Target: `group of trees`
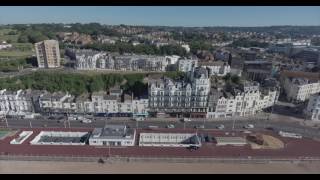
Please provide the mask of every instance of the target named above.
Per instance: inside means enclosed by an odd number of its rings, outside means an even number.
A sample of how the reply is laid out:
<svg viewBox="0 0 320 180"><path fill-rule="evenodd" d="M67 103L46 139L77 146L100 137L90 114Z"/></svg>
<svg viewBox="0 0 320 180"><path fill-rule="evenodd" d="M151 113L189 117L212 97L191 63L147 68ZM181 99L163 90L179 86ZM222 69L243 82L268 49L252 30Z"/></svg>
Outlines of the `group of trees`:
<svg viewBox="0 0 320 180"><path fill-rule="evenodd" d="M97 35L120 36L120 34L113 30L105 26L98 23L94 23L84 24L77 23L75 24L71 24L70 26L66 26L63 24L43 24L21 25L13 25L12 28L20 32L22 32L21 33L18 39L18 42L24 43L28 42L33 43L47 39L56 39L56 34L59 32L76 32L90 35L96 37Z"/></svg>
<svg viewBox="0 0 320 180"><path fill-rule="evenodd" d="M227 74L225 74L227 75L222 78L224 79L226 83L230 83L239 84L241 81L240 77L236 75L232 75L229 73Z"/></svg>
<svg viewBox="0 0 320 180"><path fill-rule="evenodd" d="M209 51L213 51L214 49L214 47L210 44L205 42L197 41L192 41L190 44L190 52L193 54L197 54L198 49L199 50L204 51L202 50Z"/></svg>
<svg viewBox="0 0 320 180"><path fill-rule="evenodd" d="M133 93L135 97L138 97L146 94L148 88L147 83L144 83L143 80L149 74L143 74L139 73L135 74L96 74L92 75L76 73L36 72L31 74L9 78L0 78L0 89L18 90L23 89L46 90L50 92L56 92L60 91L64 92L68 92L76 96L78 96L84 93L90 93L100 91L105 91L112 87L116 85L120 85L124 92L129 94ZM176 79L185 77L185 73L179 72L167 72L163 75Z"/></svg>
<svg viewBox="0 0 320 180"><path fill-rule="evenodd" d="M159 47L159 48L154 45L140 44L135 46L129 43L121 42L117 42L114 44L102 44L96 43L83 46L83 48L88 48L97 50L102 51L115 52L119 52L120 54L127 53L143 54L154 55L173 55L186 56L187 54L186 50L180 46L178 45L167 45Z"/></svg>
<svg viewBox="0 0 320 180"><path fill-rule="evenodd" d="M146 92L144 88L148 88L142 82L144 75L142 74L132 74L128 75L114 74L98 74L94 75L78 74L56 73L42 72L36 72L28 75L11 78L4 78L0 79L0 89L7 89L14 90L23 89L46 90L50 92L55 92L59 91L68 92L72 94L77 96L85 93L89 93L99 91L105 91L111 87L115 85L120 84L125 81L126 83L121 86L125 92L129 93L133 93L138 96L142 93Z"/></svg>
<svg viewBox="0 0 320 180"><path fill-rule="evenodd" d="M47 33L45 34L40 31L34 31L30 29L28 29L26 30L21 32L21 33L18 38L18 42L21 43L34 43L45 40L54 38L55 36L49 33Z"/></svg>

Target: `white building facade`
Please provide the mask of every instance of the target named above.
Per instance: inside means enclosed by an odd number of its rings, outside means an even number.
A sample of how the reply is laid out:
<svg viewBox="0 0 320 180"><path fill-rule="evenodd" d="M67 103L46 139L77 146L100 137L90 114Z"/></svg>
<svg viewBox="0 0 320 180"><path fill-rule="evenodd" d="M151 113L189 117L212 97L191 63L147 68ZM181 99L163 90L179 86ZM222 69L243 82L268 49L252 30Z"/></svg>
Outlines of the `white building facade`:
<svg viewBox="0 0 320 180"><path fill-rule="evenodd" d="M169 78L165 78L154 80L149 81L148 89L149 101L149 105L150 111L158 113L162 112L165 113L182 114L186 113L195 114L200 113L198 114L206 113L208 96L210 89L210 80L208 76L207 70L203 68L197 68L190 78L192 80L189 82L179 81L175 81Z"/></svg>
<svg viewBox="0 0 320 180"><path fill-rule="evenodd" d="M284 80L283 87L287 95L287 99L291 101L304 101L308 100L311 95L314 94L319 93L320 91L320 80L311 81L311 80L304 78L287 78Z"/></svg>
<svg viewBox="0 0 320 180"><path fill-rule="evenodd" d="M4 89L0 91L0 112L5 112L10 115L24 115L27 113L33 112L33 105L30 92L24 90L12 91L8 91L5 89Z"/></svg>
<svg viewBox="0 0 320 180"><path fill-rule="evenodd" d="M198 67L198 60L196 59L180 59L178 62L178 70L182 72L187 72L194 71L192 70L196 67Z"/></svg>
<svg viewBox="0 0 320 180"><path fill-rule="evenodd" d="M277 101L279 92L275 89L268 89L260 90L259 84L255 83L250 85L245 85L242 90L236 89L231 93L222 93L221 96L216 99L216 103L209 103L207 118L223 118L237 116L247 116L254 115L258 112L262 111L263 109L268 108L274 105ZM224 97L222 94L226 94Z"/></svg>
<svg viewBox="0 0 320 180"><path fill-rule="evenodd" d="M315 121L320 122L320 94L313 94L312 96L311 94L306 110L305 108L305 112L308 118L309 119L313 121Z"/></svg>

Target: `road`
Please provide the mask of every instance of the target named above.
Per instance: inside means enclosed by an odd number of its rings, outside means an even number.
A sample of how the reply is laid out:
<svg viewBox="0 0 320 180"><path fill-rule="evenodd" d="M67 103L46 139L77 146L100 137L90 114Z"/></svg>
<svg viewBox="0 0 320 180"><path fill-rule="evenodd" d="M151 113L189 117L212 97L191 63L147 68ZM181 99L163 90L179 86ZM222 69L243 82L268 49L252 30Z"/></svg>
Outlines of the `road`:
<svg viewBox="0 0 320 180"><path fill-rule="evenodd" d="M281 131L293 132L301 134L306 137L315 138L320 138L320 132L318 127L309 127L301 125L299 122L289 121L274 118L270 120L254 119L249 119L222 120L216 121L203 119L201 120L194 120L190 122L182 122L177 119L166 120L162 119L149 119L145 121L141 121L139 122L131 120L128 118L116 118L106 119L102 118L95 120L89 124L81 123L80 121L58 122L58 120L38 119L29 120L25 119L8 118L8 123L11 128L36 127L55 127L68 128L70 123L71 128L88 128L102 127L107 124L124 124L132 128L147 128L150 126L156 126L160 128L166 128L167 125L172 124L177 128L193 128L196 126L204 125L204 129L216 129L217 125L223 124L226 130L232 130L234 126L234 130L243 130L245 125L250 124L254 124L254 130L265 130L266 127L272 127L276 131ZM5 127L5 122L1 122L0 125Z"/></svg>

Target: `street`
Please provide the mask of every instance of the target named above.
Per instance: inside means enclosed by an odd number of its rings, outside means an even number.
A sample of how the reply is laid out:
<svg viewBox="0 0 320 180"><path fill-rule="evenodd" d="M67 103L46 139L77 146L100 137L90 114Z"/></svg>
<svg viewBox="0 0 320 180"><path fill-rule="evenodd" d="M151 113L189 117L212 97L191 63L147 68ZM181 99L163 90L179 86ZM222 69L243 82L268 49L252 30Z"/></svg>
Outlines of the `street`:
<svg viewBox="0 0 320 180"><path fill-rule="evenodd" d="M305 137L316 138L320 138L319 127L312 127L302 126L299 122L280 119L277 119L277 115L274 115L270 120L257 118L245 119L221 120L211 120L203 119L193 120L189 122L182 122L178 119L160 119L156 118L148 119L144 121L134 121L129 118L112 118L108 119L104 118L97 118L92 121L92 123L83 123L79 121L65 121L57 122L60 120L54 119L27 119L7 118L8 122L9 128L17 128L30 127L34 128L39 127L45 127L76 128L100 128L107 124L121 124L129 126L131 128L147 128L150 126L155 126L159 128L165 128L171 124L176 128L182 129L185 128L194 128L197 126L204 126L204 129L217 129L217 126L223 124L226 130L244 130L244 126L248 124L253 124L254 126L253 130L257 131L264 130L268 127L272 127L276 131L284 131L298 133ZM0 122L0 126L5 127L6 125L5 121Z"/></svg>

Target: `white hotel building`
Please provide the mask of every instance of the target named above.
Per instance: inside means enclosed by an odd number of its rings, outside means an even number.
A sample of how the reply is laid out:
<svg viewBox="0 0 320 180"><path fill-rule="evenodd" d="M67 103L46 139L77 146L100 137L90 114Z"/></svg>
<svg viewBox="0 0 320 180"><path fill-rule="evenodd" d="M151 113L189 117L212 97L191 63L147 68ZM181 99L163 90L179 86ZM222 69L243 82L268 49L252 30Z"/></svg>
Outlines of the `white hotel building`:
<svg viewBox="0 0 320 180"><path fill-rule="evenodd" d="M159 113L175 114L176 115L189 114L192 116L205 116L207 108L208 103L208 96L210 89L210 81L207 70L199 67L195 69L194 73L191 73L190 82L180 81L175 81L169 78L165 78L150 80L148 85L149 105L150 111L156 114Z"/></svg>

